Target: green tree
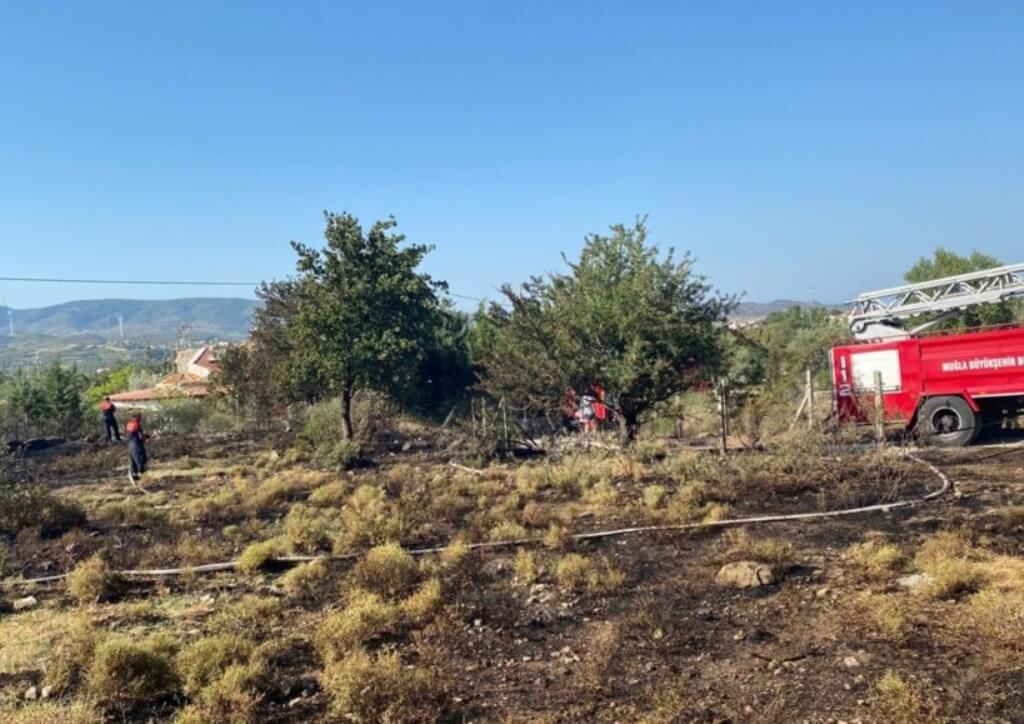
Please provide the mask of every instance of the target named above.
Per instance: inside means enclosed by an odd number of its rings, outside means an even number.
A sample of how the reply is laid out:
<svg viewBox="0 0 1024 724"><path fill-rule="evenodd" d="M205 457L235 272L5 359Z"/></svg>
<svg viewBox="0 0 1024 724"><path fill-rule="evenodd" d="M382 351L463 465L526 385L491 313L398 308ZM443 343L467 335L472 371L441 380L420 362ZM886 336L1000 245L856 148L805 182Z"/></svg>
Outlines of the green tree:
<svg viewBox="0 0 1024 724"><path fill-rule="evenodd" d="M417 269L431 247L420 245L403 245L404 237L391 231L396 225L394 218L376 222L366 233L353 215L326 212L325 247L318 250L293 241L297 256L298 278L260 287L265 309L257 317L254 338L267 345L278 366L277 382L293 398L309 400L334 395L340 396L342 431L347 440L353 436L351 410L354 393L361 388L393 393L409 385L434 335L439 309L437 292L447 287Z"/></svg>
<svg viewBox="0 0 1024 724"><path fill-rule="evenodd" d="M922 257L903 276L908 283L920 283L940 278L993 268L1003 265L996 257L975 251L966 257L941 247L936 249L932 257ZM1014 301L1006 301L996 304L990 304L970 308L951 317L941 325L946 328L972 328L1011 323L1020 315L1021 303Z"/></svg>
<svg viewBox="0 0 1024 724"><path fill-rule="evenodd" d="M62 436L69 437L80 432L84 420L83 393L85 389L85 377L78 372L77 366L65 367L57 359L42 372L41 386L45 394L53 424Z"/></svg>
<svg viewBox="0 0 1024 724"><path fill-rule="evenodd" d="M560 409L566 387L584 391L596 384L607 390L609 403L618 415L622 443L633 442L640 420L653 407L718 372L723 356L722 326L735 300L715 294L704 278L693 273L693 260L687 255L675 260L672 249L663 256L656 245L648 243L645 221L639 218L633 226L611 226L611 235L588 235L578 262L569 263L569 273L533 278L518 291L507 285L502 288L508 307L493 305L488 313L490 329L479 336L486 370L484 385L492 394L551 411Z"/></svg>

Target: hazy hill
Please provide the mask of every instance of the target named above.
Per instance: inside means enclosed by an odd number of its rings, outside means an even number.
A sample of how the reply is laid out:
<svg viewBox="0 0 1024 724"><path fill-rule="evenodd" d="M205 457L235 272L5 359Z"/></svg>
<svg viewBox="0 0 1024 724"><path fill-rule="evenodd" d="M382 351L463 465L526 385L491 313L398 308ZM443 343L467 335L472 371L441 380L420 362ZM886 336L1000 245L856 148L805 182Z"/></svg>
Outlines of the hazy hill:
<svg viewBox="0 0 1024 724"><path fill-rule="evenodd" d="M830 309L845 309L845 305L827 305L814 301L798 301L785 299L768 302L741 302L731 316L732 319L740 320L747 319L761 319L773 313L783 311L795 306L800 307L826 307Z"/></svg>
<svg viewBox="0 0 1024 724"><path fill-rule="evenodd" d="M239 340L248 336L253 312L259 302L255 300L232 298L190 298L167 300L82 300L36 309L13 309L15 335L41 335L56 337L95 335L105 340L119 339L118 315L122 315L125 339L153 343L169 343L175 340L183 323L189 324L188 336L192 340ZM7 310L0 307L0 331L7 332Z"/></svg>

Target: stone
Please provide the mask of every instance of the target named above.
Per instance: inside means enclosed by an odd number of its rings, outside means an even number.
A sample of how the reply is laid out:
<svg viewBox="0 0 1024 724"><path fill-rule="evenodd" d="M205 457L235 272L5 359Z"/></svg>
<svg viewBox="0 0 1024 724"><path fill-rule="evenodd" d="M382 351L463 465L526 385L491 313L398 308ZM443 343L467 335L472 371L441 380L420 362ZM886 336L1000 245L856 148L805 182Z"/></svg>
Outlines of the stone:
<svg viewBox="0 0 1024 724"><path fill-rule="evenodd" d="M14 611L28 610L37 606L39 602L34 596L29 596L14 600L12 606Z"/></svg>
<svg viewBox="0 0 1024 724"><path fill-rule="evenodd" d="M39 692L36 686L32 686L25 692L24 697L26 700L33 701L37 700L39 697Z"/></svg>
<svg viewBox="0 0 1024 724"><path fill-rule="evenodd" d="M920 588L930 582L930 577L926 574L918 573L900 577L895 581L898 586L912 590Z"/></svg>
<svg viewBox="0 0 1024 724"><path fill-rule="evenodd" d="M860 666L860 663L856 657L852 656L846 656L843 660L843 664L848 668L855 668Z"/></svg>
<svg viewBox="0 0 1024 724"><path fill-rule="evenodd" d="M52 697L53 691L53 687L49 685L43 686L40 692L41 699L48 699Z"/></svg>
<svg viewBox="0 0 1024 724"><path fill-rule="evenodd" d="M824 598L826 596L830 593L830 588L826 586L819 589L815 592L816 597L820 598Z"/></svg>
<svg viewBox="0 0 1024 724"><path fill-rule="evenodd" d="M716 575L716 581L720 586L739 588L753 588L770 585L776 580L771 566L751 561L740 561L724 565Z"/></svg>

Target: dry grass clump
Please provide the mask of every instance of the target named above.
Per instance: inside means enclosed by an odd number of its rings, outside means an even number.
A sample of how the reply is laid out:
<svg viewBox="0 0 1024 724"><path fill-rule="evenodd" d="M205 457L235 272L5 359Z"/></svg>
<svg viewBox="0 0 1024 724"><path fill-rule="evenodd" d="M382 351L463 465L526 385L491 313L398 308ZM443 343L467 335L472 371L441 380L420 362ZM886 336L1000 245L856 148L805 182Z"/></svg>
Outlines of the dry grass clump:
<svg viewBox="0 0 1024 724"><path fill-rule="evenodd" d="M83 605L96 603L109 600L116 594L121 583L120 578L108 568L107 564L100 555L96 554L90 558L81 562L67 575L67 588L70 595Z"/></svg>
<svg viewBox="0 0 1024 724"><path fill-rule="evenodd" d="M142 644L137 644L120 637L111 637L98 644L86 678L86 684L89 694L102 705L109 708L125 708L157 700L174 693L178 689L179 683L168 656L163 652Z"/></svg>
<svg viewBox="0 0 1024 724"><path fill-rule="evenodd" d="M397 605L387 602L378 594L363 590L354 590L349 594L346 608L325 618L318 628L314 638L315 647L323 660L329 663L339 660L358 647L388 633L396 632L400 624L401 612Z"/></svg>
<svg viewBox="0 0 1024 724"><path fill-rule="evenodd" d="M192 704L182 710L175 720L176 724L252 724L258 721L257 711L261 700L259 689L266 674L260 661L248 664L235 664L228 667L222 675L199 692Z"/></svg>
<svg viewBox="0 0 1024 724"><path fill-rule="evenodd" d="M596 507L610 507L616 504L618 497L618 492L612 483L607 480L600 480L584 494L584 500L589 504Z"/></svg>
<svg viewBox="0 0 1024 724"><path fill-rule="evenodd" d="M360 648L327 665L321 678L322 684L332 699L332 710L339 717L362 722L406 722L410 724L436 722L442 714L444 694L432 673L426 670L405 668L397 653L384 653L372 656Z"/></svg>
<svg viewBox="0 0 1024 724"><path fill-rule="evenodd" d="M271 538L271 539L251 544L242 552L237 561L238 570L244 573L253 573L262 567L269 561L274 558L285 554L287 547L284 538Z"/></svg>
<svg viewBox="0 0 1024 724"><path fill-rule="evenodd" d="M517 551L513 566L515 580L524 584L531 584L537 581L540 575L540 570L534 552L522 548Z"/></svg>
<svg viewBox="0 0 1024 724"><path fill-rule="evenodd" d="M315 601L321 598L326 592L326 585L329 573L328 565L325 560L320 559L298 565L285 573L279 580L280 585L290 598L300 601Z"/></svg>
<svg viewBox="0 0 1024 724"><path fill-rule="evenodd" d="M924 592L935 598L947 598L977 591L985 580L985 573L975 560L976 553L969 541L959 535L948 532L942 532L928 539L919 549L914 559L915 567L928 576L928 582L923 588Z"/></svg>
<svg viewBox="0 0 1024 724"><path fill-rule="evenodd" d="M970 598L967 614L970 625L978 635L1001 646L1017 652L1024 648L1024 588L1010 589L995 586L986 588Z"/></svg>
<svg viewBox="0 0 1024 724"><path fill-rule="evenodd" d="M855 598L853 603L858 614L866 618L869 625L872 629L886 639L892 641L901 641L906 638L910 631L911 622L907 614L908 607L903 598L898 596L877 594L866 592Z"/></svg>
<svg viewBox="0 0 1024 724"><path fill-rule="evenodd" d="M148 497L130 497L123 500L106 503L96 510L95 518L106 525L114 527L127 527L154 528L168 524L168 516L164 511L154 509L153 505L159 504L159 501L150 501Z"/></svg>
<svg viewBox="0 0 1024 724"><path fill-rule="evenodd" d="M666 521L672 523L687 523L700 521L708 512L706 501L708 495L707 486L702 482L692 482L681 486L678 490L668 501L663 514Z"/></svg>
<svg viewBox="0 0 1024 724"><path fill-rule="evenodd" d="M500 522L491 529L488 535L489 540L494 541L523 540L530 537L529 531L521 525L513 521L505 520Z"/></svg>
<svg viewBox="0 0 1024 724"><path fill-rule="evenodd" d="M277 598L254 595L250 594L242 597L239 601L218 612L209 619L208 628L213 634L222 633L243 636L259 636L265 634L275 623L282 610L281 601Z"/></svg>
<svg viewBox="0 0 1024 724"><path fill-rule="evenodd" d="M389 543L371 548L356 565L352 573L353 581L361 588L393 600L406 596L412 591L419 579L419 568L414 558L398 544Z"/></svg>
<svg viewBox="0 0 1024 724"><path fill-rule="evenodd" d="M233 635L221 634L199 639L182 650L177 656L175 664L182 683L182 687L186 694L193 697L220 677L232 665L244 663L251 655L253 647L249 641Z"/></svg>
<svg viewBox="0 0 1024 724"><path fill-rule="evenodd" d="M881 707L885 714L885 721L895 724L928 724L942 721L935 705L912 687L898 674L890 670L877 682L876 687L881 696Z"/></svg>
<svg viewBox="0 0 1024 724"><path fill-rule="evenodd" d="M608 680L621 644L621 636L618 626L611 622L602 622L593 627L586 638L586 656L583 660L579 675L580 682L585 689L590 692L596 692L608 688Z"/></svg>
<svg viewBox="0 0 1024 724"><path fill-rule="evenodd" d="M284 521L285 537L294 551L310 554L331 549L331 542L336 538L340 530L338 515L332 511L324 511L299 503L292 505Z"/></svg>
<svg viewBox="0 0 1024 724"><path fill-rule="evenodd" d="M643 502L646 507L651 510L656 510L662 507L668 494L667 488L662 485L649 485L644 488L642 496Z"/></svg>
<svg viewBox="0 0 1024 724"><path fill-rule="evenodd" d="M344 504L350 492L350 488L347 482L339 480L321 486L312 491L308 500L311 504L322 507L339 507Z"/></svg>
<svg viewBox="0 0 1024 724"><path fill-rule="evenodd" d="M882 574L899 568L904 560L904 556L900 547L895 544L872 540L852 545L848 548L847 553L850 558L873 574Z"/></svg>
<svg viewBox="0 0 1024 724"><path fill-rule="evenodd" d="M359 486L348 500L341 513L341 533L335 541L334 548L336 552L342 552L353 547L380 544L390 540L402 540L406 527L402 519L382 488L367 484Z"/></svg>
<svg viewBox="0 0 1024 724"><path fill-rule="evenodd" d="M72 690L80 684L93 658L100 637L90 619L83 615L76 618L62 637L55 642L51 657L45 663L44 684L52 687L55 693L59 694Z"/></svg>
<svg viewBox="0 0 1024 724"><path fill-rule="evenodd" d="M616 590L622 586L625 581L625 574L615 568L606 560L601 560L596 566L593 561L579 554L571 553L561 557L555 567L554 576L556 581L561 588L576 590L585 588L590 591L606 593Z"/></svg>
<svg viewBox="0 0 1024 724"><path fill-rule="evenodd" d="M545 534L542 541L545 547L551 550L563 550L571 542L571 536L567 529L556 523L552 523Z"/></svg>
<svg viewBox="0 0 1024 724"><path fill-rule="evenodd" d="M776 538L753 538L747 529L737 528L727 532L723 538L729 543L728 556L731 560L747 559L771 564L777 567L784 567L790 565L796 556L792 543Z"/></svg>
<svg viewBox="0 0 1024 724"><path fill-rule="evenodd" d="M414 593L399 604L403 617L411 623L421 625L430 621L443 604L443 588L440 580L436 578L430 578L421 585Z"/></svg>
<svg viewBox="0 0 1024 724"><path fill-rule="evenodd" d="M300 494L308 490L312 481L306 476L294 474L286 477L273 478L262 482L246 496L245 504L250 513L260 513L274 508L281 504L298 498Z"/></svg>
<svg viewBox="0 0 1024 724"><path fill-rule="evenodd" d="M229 554L226 545L218 541L192 534L185 534L180 538L175 546L175 555L176 561L183 565L198 565L226 559Z"/></svg>
<svg viewBox="0 0 1024 724"><path fill-rule="evenodd" d="M94 708L89 701L74 701L67 703L46 702L27 706L14 710L7 709L4 713L6 724L94 724L98 721L102 721L103 715Z"/></svg>
<svg viewBox="0 0 1024 724"><path fill-rule="evenodd" d="M191 500L184 507L185 516L191 521L211 525L222 523L243 517L244 513L241 492L234 488L226 488L212 495Z"/></svg>

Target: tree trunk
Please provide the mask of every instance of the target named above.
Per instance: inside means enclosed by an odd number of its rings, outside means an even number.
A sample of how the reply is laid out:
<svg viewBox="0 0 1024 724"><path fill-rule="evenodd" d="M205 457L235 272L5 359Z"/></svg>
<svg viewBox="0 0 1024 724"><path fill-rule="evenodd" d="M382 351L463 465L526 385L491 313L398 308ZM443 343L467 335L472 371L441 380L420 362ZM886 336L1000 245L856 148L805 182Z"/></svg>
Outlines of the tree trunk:
<svg viewBox="0 0 1024 724"><path fill-rule="evenodd" d="M341 407L342 435L345 440L353 440L354 434L351 413L353 392L349 386L342 389L340 401Z"/></svg>
<svg viewBox="0 0 1024 724"><path fill-rule="evenodd" d="M624 447L629 447L633 445L636 438L638 427L638 414L634 409L622 408L617 416L619 425L619 438L620 444Z"/></svg>

